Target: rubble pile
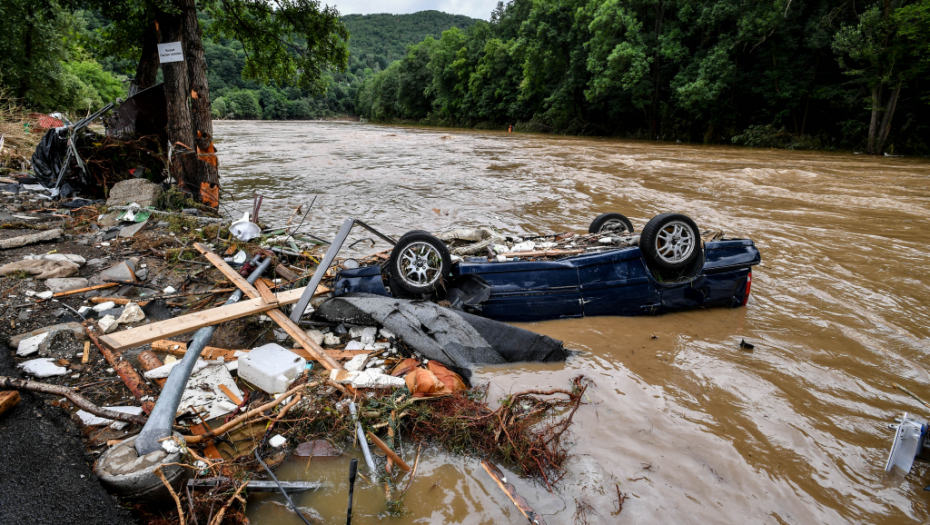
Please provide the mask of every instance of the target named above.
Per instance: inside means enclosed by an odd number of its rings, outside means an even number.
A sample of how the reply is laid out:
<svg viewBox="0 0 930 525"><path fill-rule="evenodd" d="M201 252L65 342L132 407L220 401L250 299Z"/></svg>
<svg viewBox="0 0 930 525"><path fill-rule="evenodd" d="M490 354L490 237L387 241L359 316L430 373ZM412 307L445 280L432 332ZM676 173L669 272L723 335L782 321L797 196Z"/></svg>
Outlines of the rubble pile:
<svg viewBox="0 0 930 525"><path fill-rule="evenodd" d="M193 214L196 210L164 210L161 188L141 178L114 184L107 202L78 198L48 199L40 189L17 181L0 190L0 332L23 378L0 377L0 393L30 390L47 394L47 402L71 414L105 487L133 506L137 519L149 523L185 522L184 514L208 523L222 507L227 523L244 522L243 501L229 495L252 490L281 490L267 470L305 454L339 455L356 441L369 461L365 482L386 485L386 512L402 512L404 490L414 479L420 444L437 444L451 451L509 463L552 486L558 482L567 453L564 435L588 385L577 377L567 389L514 393L495 410L481 387L472 388L461 362L437 357L420 339L407 337L378 322L362 324L311 315L292 323L281 309L297 302L322 258L325 242L307 234L295 234L292 227L261 229L258 236L240 241L229 222ZM162 449L140 454L131 440L140 434L180 369L200 330L213 327L207 345L193 359L171 420L173 436L159 442ZM329 269L305 311L314 314L330 297L334 270ZM360 260L366 265L385 260L383 252ZM269 268L265 275L245 281L261 264ZM349 259L336 259L332 268L348 267ZM368 454L369 443L383 451L384 456ZM166 462L188 468L160 469ZM227 302L233 292L248 298ZM246 315L224 313L239 307Z"/></svg>

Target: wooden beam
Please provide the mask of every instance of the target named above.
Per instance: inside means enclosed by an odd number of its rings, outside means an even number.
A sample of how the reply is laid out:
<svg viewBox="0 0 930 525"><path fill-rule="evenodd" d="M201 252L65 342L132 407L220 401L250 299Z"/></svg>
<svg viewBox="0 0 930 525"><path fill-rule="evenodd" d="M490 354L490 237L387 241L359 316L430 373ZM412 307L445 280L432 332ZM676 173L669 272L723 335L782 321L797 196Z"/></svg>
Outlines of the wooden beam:
<svg viewBox="0 0 930 525"><path fill-rule="evenodd" d="M233 350L207 346L200 356L207 360L223 358L226 362L237 359L236 352L248 352L251 350ZM150 343L153 350L181 356L186 353L186 343L167 340L161 340ZM322 349L328 356L334 359L350 359L358 355L372 353L372 351L366 350L344 350ZM304 348L294 348L289 351L311 361L316 361Z"/></svg>
<svg viewBox="0 0 930 525"><path fill-rule="evenodd" d="M257 289L261 296L267 303L272 304L277 304L278 302L276 296L269 288L267 284L264 281L260 280L255 283L256 290Z"/></svg>
<svg viewBox="0 0 930 525"><path fill-rule="evenodd" d="M121 351L143 345L158 340L193 331L206 326L214 325L246 316L261 313L273 309L278 305L294 304L299 300L304 288L299 288L278 294L279 304L271 305L260 299L247 300L150 324L127 330L115 332L101 337L100 341L115 351Z"/></svg>
<svg viewBox="0 0 930 525"><path fill-rule="evenodd" d="M303 330L279 309L267 310L267 315L273 320L307 351L316 361L329 370L342 369L341 365L336 361L328 356L318 344L307 336ZM261 297L261 292L245 280L220 257L211 251L206 246L195 242L194 247L202 254L228 278L247 295L253 299ZM285 294L291 292L285 292L277 296L279 300ZM262 303L269 304L264 299Z"/></svg>
<svg viewBox="0 0 930 525"><path fill-rule="evenodd" d="M20 401L20 396L18 391L4 391L0 393L0 415L1 415L10 409L16 406Z"/></svg>
<svg viewBox="0 0 930 525"><path fill-rule="evenodd" d="M109 288L119 286L119 283L108 283L104 284L98 285L57 293L53 294L53 297L59 297L72 295L86 292L96 290Z"/></svg>

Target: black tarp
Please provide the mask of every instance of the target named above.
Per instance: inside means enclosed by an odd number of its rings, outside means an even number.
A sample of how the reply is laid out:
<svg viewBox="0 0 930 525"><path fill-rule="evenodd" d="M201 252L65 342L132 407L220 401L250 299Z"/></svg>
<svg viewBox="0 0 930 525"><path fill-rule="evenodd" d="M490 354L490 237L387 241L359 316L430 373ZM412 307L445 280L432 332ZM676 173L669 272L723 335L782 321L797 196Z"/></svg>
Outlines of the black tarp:
<svg viewBox="0 0 930 525"><path fill-rule="evenodd" d="M472 366L483 364L500 364L516 362L556 362L565 360L567 353L561 341L506 324L444 307L428 301L417 301L366 294L349 294L328 300L319 306L316 315L327 321L369 326L380 325L397 335L406 344L427 358L436 360L465 377L470 377Z"/></svg>
<svg viewBox="0 0 930 525"><path fill-rule="evenodd" d="M45 134L38 145L32 157L33 170L37 181L46 188L54 187L60 173L63 161L67 154L67 147L68 133L66 128L51 128Z"/></svg>

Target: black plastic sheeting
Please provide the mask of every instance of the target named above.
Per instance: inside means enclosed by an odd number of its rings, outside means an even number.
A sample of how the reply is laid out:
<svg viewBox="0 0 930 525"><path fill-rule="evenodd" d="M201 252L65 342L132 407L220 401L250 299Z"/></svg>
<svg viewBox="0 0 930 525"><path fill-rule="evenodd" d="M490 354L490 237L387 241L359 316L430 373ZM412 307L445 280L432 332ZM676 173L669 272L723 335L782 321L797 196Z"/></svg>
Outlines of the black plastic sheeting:
<svg viewBox="0 0 930 525"><path fill-rule="evenodd" d="M66 128L53 128L48 130L39 143L32 157L33 170L37 181L46 188L54 187L61 169L63 161L67 154L67 147L68 133Z"/></svg>
<svg viewBox="0 0 930 525"><path fill-rule="evenodd" d="M521 362L553 362L564 361L568 354L561 341L496 321L443 307L427 301L414 301L368 294L352 294L329 299L318 307L316 315L327 321L369 326L379 325L394 333L407 345L429 359L436 360L468 379L471 375L471 369L476 365Z"/></svg>

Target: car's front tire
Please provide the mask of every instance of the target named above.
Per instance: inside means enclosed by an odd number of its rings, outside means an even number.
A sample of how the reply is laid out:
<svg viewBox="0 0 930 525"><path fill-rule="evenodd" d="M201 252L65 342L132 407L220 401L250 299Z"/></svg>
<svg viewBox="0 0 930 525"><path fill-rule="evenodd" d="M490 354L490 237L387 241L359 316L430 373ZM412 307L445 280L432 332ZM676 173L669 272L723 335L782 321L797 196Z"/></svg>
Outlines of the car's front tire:
<svg viewBox="0 0 930 525"><path fill-rule="evenodd" d="M448 277L452 267L451 256L448 249L444 243L434 236L422 230L415 230L407 233L400 238L392 250L387 267L391 285L399 287L405 293L415 295L427 294L435 292L439 289L443 280Z"/></svg>
<svg viewBox="0 0 930 525"><path fill-rule="evenodd" d="M674 272L683 270L689 267L702 253L702 242L699 230L694 221L685 215L677 213L663 213L650 220L642 230L639 244L648 265L655 270Z"/></svg>
<svg viewBox="0 0 930 525"><path fill-rule="evenodd" d="M632 234L634 230L632 223L627 217L619 213L611 213L602 214L595 218L589 226L589 233L598 234L607 234L611 233L618 234Z"/></svg>

